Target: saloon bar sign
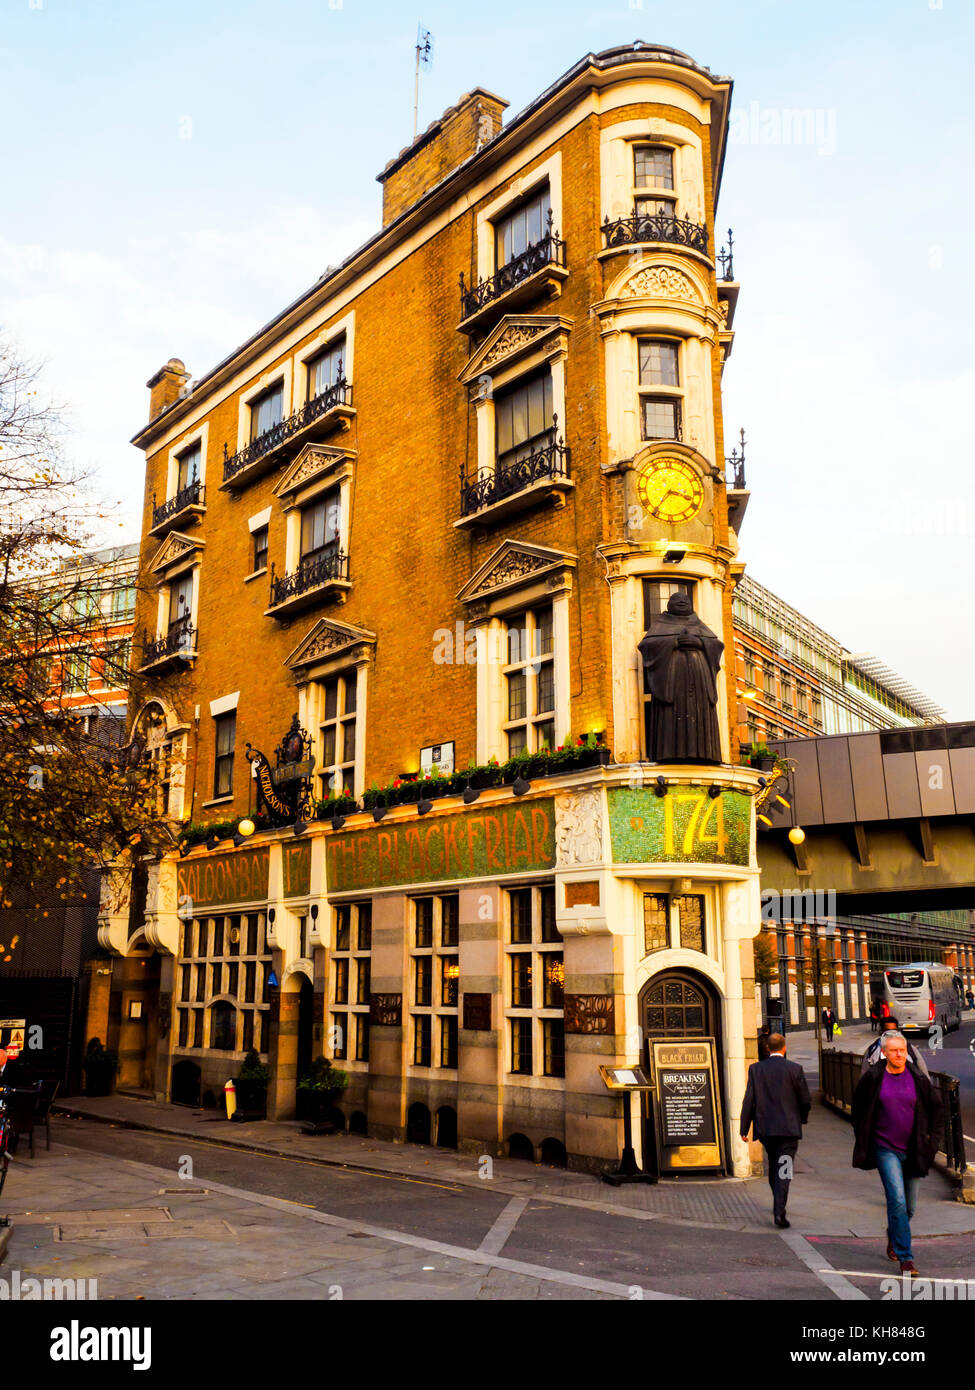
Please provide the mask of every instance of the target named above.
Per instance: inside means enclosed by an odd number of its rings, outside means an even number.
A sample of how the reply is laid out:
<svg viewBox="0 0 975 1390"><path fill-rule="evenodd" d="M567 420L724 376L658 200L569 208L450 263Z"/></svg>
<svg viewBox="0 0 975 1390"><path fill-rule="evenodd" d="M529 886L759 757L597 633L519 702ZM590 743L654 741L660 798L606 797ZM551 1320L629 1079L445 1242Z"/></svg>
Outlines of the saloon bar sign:
<svg viewBox="0 0 975 1390"><path fill-rule="evenodd" d="M724 1170L722 1125L716 1080L715 1043L713 1039L696 1039L692 1041L650 1041L650 1053L655 1093L654 1115L660 1173L696 1171Z"/></svg>
<svg viewBox="0 0 975 1390"><path fill-rule="evenodd" d="M272 768L264 754L247 743L245 754L252 767L252 775L257 782L259 804L275 824L291 824L309 812L310 786L314 763L311 753L311 738L299 724L296 713L285 735L275 751L277 764Z"/></svg>
<svg viewBox="0 0 975 1390"><path fill-rule="evenodd" d="M554 799L544 798L526 804L493 806L482 811L430 817L418 822L406 822L378 829L371 828L330 836L326 845L328 885L331 892L364 891L370 888L469 878L487 878L555 867Z"/></svg>
<svg viewBox="0 0 975 1390"><path fill-rule="evenodd" d="M187 918L195 915L199 909L236 904L266 902L268 893L269 849L265 846L241 851L187 859L177 864L177 885L180 908Z"/></svg>

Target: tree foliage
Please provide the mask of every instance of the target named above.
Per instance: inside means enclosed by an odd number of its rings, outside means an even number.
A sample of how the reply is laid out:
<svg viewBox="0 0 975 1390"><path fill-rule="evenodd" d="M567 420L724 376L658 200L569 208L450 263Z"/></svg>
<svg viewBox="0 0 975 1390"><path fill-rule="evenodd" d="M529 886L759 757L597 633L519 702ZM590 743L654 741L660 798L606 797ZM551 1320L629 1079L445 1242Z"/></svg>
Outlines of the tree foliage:
<svg viewBox="0 0 975 1390"><path fill-rule="evenodd" d="M111 578L111 560L96 563L89 552L95 530L104 530L107 516L91 499L86 478L66 464L62 455L65 433L59 408L41 401L39 368L23 360L8 341L0 338L0 906L47 906L54 891L62 899L77 893L79 872L88 865L110 862L139 835L138 848L150 847L163 832L151 770L144 765L127 768L118 748L124 731L107 720L80 716L65 692L64 672L110 624L101 606ZM128 655L118 650L104 653L102 687L124 688L128 682ZM95 695L84 700L88 710L98 702Z"/></svg>

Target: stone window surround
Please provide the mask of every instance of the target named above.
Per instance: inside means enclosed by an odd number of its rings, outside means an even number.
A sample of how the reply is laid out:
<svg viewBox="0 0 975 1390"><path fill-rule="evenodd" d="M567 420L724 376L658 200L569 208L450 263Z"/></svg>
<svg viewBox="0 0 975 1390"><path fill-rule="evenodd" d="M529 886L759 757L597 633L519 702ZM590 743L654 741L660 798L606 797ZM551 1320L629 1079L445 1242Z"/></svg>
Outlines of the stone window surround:
<svg viewBox="0 0 975 1390"><path fill-rule="evenodd" d="M197 632L199 627L198 619L202 557L198 549L165 566L162 577L158 580L159 589L157 604L156 639L164 637L169 629L169 607L171 586L174 580L184 577L188 572L192 574L193 579L190 612L190 626Z"/></svg>
<svg viewBox="0 0 975 1390"><path fill-rule="evenodd" d="M558 417L558 434L565 440L566 422L565 383L565 364L568 353L568 322L543 316L540 320L544 330L526 350L514 351L477 375L473 402L475 411L477 466L479 475L495 472L497 460L495 394L548 365L551 373L553 413ZM482 389L483 378L490 378L490 390Z"/></svg>
<svg viewBox="0 0 975 1390"><path fill-rule="evenodd" d="M199 483L203 486L206 481L206 474L209 428L209 419L186 434L178 443L169 449L167 463L167 479L165 496L168 501L176 495L178 478L179 458L199 443L201 456L200 460Z"/></svg>
<svg viewBox="0 0 975 1390"><path fill-rule="evenodd" d="M357 796L361 795L365 785L366 732L368 685L368 672L372 662L372 646L351 640L349 645L338 650L335 655L316 661L295 675L298 682L298 720L312 736L315 765L313 772L313 785L322 772L320 757L320 727L323 719L324 703L324 681L332 677L356 672L356 717L354 777L352 793Z"/></svg>
<svg viewBox="0 0 975 1390"><path fill-rule="evenodd" d="M371 912L371 900L351 900L325 909L331 919L328 945L330 949L327 971L328 1027L336 1026L339 1014L345 1018L345 1057L338 1058L343 1070L368 1076L371 1063L369 1058L358 1060L354 1055L357 1045L357 1036L353 1036L351 1022L358 1016L368 1020L370 1015L369 1004L361 1005L357 1003L357 994L359 961L372 959L372 945L367 949L359 949L359 909L367 906ZM349 962L347 982L348 1000L344 1005L335 1001L335 984L336 972L332 966L336 956ZM349 948L340 952L336 945L339 910L349 913ZM329 1051L334 1057L334 1050L330 1046Z"/></svg>
<svg viewBox="0 0 975 1390"><path fill-rule="evenodd" d="M485 631L485 639L478 642L476 670L477 688L477 763L486 763L494 756L500 763L507 759L504 725L508 722L504 696L504 624L508 617L526 609L552 602L555 693L555 747L564 742L571 732L570 697L570 623L569 602L572 591L571 570L566 566L561 570L546 570L540 577L530 574L491 597L483 613L471 613L469 622Z"/></svg>
<svg viewBox="0 0 975 1390"><path fill-rule="evenodd" d="M287 475L274 490L281 500L281 507L285 520L285 557L284 574L292 574L298 569L301 556L301 521L303 508L338 486L339 492L339 512L338 547L345 555L349 553L354 457L349 451L332 450L334 457L323 463L319 471L295 489L289 488Z"/></svg>
<svg viewBox="0 0 975 1390"><path fill-rule="evenodd" d="M267 527L269 533L272 508L268 506L258 513L248 518L248 529L252 555L253 553L253 535L260 529ZM259 569L253 571L244 577L244 583L248 582L267 572L267 565ZM270 534L268 538L270 543Z"/></svg>
<svg viewBox="0 0 975 1390"><path fill-rule="evenodd" d="M556 891L551 879L531 882L504 883L502 897L501 970L501 1001L504 1020L502 1050L505 1087L527 1085L540 1089L565 1090L565 1076L548 1075L544 1071L543 1020L548 1019L564 1020L564 1008L547 1008L544 1004L544 979L532 980L533 1001L531 1008L514 1007L511 1002L511 975L510 958L512 954L527 954L530 959L549 954L561 955L564 964L564 940L543 941L541 933L541 890ZM530 1018L532 1022L532 1073L513 1072L511 1021L515 1018ZM530 943L513 943L511 937L511 892L530 889L532 898Z"/></svg>
<svg viewBox="0 0 975 1390"><path fill-rule="evenodd" d="M632 910L638 931L635 940L636 970L636 992L640 991L648 979L661 972L676 969L688 969L703 974L724 992L724 954L722 932L721 899L724 882L691 877L663 879L658 875L632 879L628 882L633 895ZM643 935L643 896L646 892L668 897L670 913L670 946L645 955ZM704 897L706 951L700 952L679 946L678 914L675 899L686 893Z"/></svg>
<svg viewBox="0 0 975 1390"><path fill-rule="evenodd" d="M251 403L278 384L282 385L282 420L293 414L293 363L290 357L266 370L260 377L241 393L238 402L238 426L236 447L230 452L236 453L248 446L251 442Z"/></svg>
<svg viewBox="0 0 975 1390"><path fill-rule="evenodd" d="M457 898L459 893L447 891L414 893L408 899L408 911L406 932L407 968L404 974L404 1011L410 1018L409 1036L406 1041L406 1076L456 1077L456 1068L447 1068L441 1064L441 1019L446 1016L456 1018L460 1028L460 976L457 980L457 1004L443 1005L441 998L441 960L446 957L459 964L459 935L457 945L445 947L442 943L443 898ZM418 898L432 898L431 946L421 948L416 945L416 902ZM419 1016L428 1016L431 1020L430 1053L430 1066L414 1063L416 1021ZM431 961L430 1005L416 1004L417 957L425 957Z"/></svg>
<svg viewBox="0 0 975 1390"><path fill-rule="evenodd" d="M618 122L603 129L600 135L601 226L606 216L612 221L633 216L637 197L654 197L654 190L635 185L634 146L645 146L669 150L673 153L674 190L657 190L673 196L676 216L702 225L704 221L703 145L700 138L684 125L654 117L650 121L638 119Z"/></svg>
<svg viewBox="0 0 975 1390"><path fill-rule="evenodd" d="M355 312L352 311L326 328L320 329L316 336L295 353L293 404L292 413L310 400L308 389L308 365L344 335L346 341L345 354L342 360L343 374L348 384L353 382Z"/></svg>
<svg viewBox="0 0 975 1390"><path fill-rule="evenodd" d="M561 235L562 229L562 163L561 152L557 152L548 159L535 166L532 170L513 179L506 189L481 208L476 215L475 230L477 261L475 280L488 278L496 272L495 222L530 194L540 191L541 185L548 184L553 229Z"/></svg>
<svg viewBox="0 0 975 1390"><path fill-rule="evenodd" d="M683 260L674 252L656 250L627 268L611 288L606 300L595 306L604 346L607 424L610 442L608 463L631 457L648 441L643 440L640 403L638 339L656 338L679 342L684 441L696 447L711 463L716 457L712 368L713 353L717 350L718 313L709 303L710 290L706 287L701 267ZM645 271L676 272L690 284L696 298L622 296L628 281Z"/></svg>

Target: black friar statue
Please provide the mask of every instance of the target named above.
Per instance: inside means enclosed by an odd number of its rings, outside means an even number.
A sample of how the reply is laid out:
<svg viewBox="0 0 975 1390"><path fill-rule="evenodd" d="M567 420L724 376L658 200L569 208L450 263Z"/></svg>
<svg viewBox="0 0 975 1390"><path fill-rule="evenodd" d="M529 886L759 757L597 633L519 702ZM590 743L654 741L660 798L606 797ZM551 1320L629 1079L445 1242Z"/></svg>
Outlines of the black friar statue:
<svg viewBox="0 0 975 1390"><path fill-rule="evenodd" d="M647 688L651 694L648 757L652 762L722 764L718 719L716 679L724 644L694 613L689 594L679 591L670 596L666 612L654 616L638 648L643 659Z"/></svg>

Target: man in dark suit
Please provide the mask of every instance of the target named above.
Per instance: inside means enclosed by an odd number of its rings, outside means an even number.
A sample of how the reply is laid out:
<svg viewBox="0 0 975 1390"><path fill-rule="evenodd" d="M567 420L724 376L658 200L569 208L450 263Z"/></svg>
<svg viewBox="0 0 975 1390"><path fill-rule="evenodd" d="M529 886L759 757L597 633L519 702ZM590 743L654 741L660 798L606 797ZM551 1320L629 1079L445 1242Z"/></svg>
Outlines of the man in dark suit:
<svg viewBox="0 0 975 1390"><path fill-rule="evenodd" d="M767 1155L769 1183L773 1193L773 1214L776 1227L787 1228L791 1225L786 1216L786 1207L796 1151L811 1107L811 1099L802 1066L786 1059L786 1040L782 1034L772 1033L768 1040L770 1054L767 1059L750 1065L740 1124L740 1137L746 1141L750 1125L754 1127L754 1137L763 1144Z"/></svg>

